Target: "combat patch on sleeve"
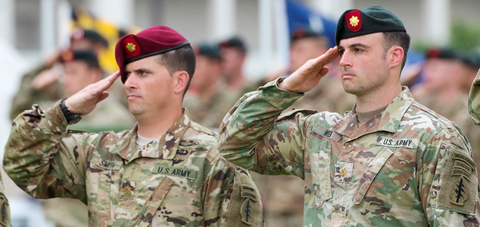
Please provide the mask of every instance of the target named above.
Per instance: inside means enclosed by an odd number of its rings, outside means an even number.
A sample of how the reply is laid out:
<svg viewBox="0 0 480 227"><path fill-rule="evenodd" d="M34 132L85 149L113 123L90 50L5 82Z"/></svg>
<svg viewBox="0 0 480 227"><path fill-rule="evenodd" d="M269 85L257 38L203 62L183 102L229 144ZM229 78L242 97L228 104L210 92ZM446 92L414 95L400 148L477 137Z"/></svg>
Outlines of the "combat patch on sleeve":
<svg viewBox="0 0 480 227"><path fill-rule="evenodd" d="M471 157L456 150L448 146L442 144L447 150L446 154L448 155L444 168L441 174L441 186L437 202L440 206L454 209L460 213L471 214L475 214L475 206L477 195L477 186L476 167Z"/></svg>
<svg viewBox="0 0 480 227"><path fill-rule="evenodd" d="M260 194L254 183L251 179L249 175L236 172L229 204L227 208L227 221L226 226L233 227L261 226L263 226L263 210L261 201Z"/></svg>

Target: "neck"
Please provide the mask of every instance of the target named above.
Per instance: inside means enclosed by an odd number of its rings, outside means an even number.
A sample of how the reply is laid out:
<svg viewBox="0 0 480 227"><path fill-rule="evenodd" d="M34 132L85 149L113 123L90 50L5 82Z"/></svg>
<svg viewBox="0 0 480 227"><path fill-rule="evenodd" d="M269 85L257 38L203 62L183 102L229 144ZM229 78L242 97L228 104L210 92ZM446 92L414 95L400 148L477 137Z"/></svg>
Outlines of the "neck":
<svg viewBox="0 0 480 227"><path fill-rule="evenodd" d="M161 136L166 133L169 128L177 121L181 118L183 114L181 106L175 106L174 108L170 107L162 111L157 111L150 116L143 116L137 117L138 125L138 134L144 137L149 138L157 138Z"/></svg>
<svg viewBox="0 0 480 227"><path fill-rule="evenodd" d="M228 86L228 87L233 88L239 88L243 87L245 83L245 79L243 74L242 71L237 71L231 75L227 77L226 78L226 82Z"/></svg>
<svg viewBox="0 0 480 227"><path fill-rule="evenodd" d="M394 86L383 86L373 91L366 94L358 95L356 97L356 110L359 112L366 112L373 111L388 105L402 90L401 86L399 83Z"/></svg>
<svg viewBox="0 0 480 227"><path fill-rule="evenodd" d="M207 103L213 96L216 93L218 85L216 82L212 84L211 85L204 88L200 90L199 91L198 96L201 102L203 103Z"/></svg>

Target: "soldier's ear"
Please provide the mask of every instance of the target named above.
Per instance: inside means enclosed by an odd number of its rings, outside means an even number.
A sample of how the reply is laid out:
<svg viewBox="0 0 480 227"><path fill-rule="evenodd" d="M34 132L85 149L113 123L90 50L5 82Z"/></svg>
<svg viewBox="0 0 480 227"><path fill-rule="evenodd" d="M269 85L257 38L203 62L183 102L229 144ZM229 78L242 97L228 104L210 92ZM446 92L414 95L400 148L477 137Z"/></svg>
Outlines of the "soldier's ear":
<svg viewBox="0 0 480 227"><path fill-rule="evenodd" d="M175 86L174 90L175 94L183 94L188 82L189 78L189 76L187 72L185 71L178 71L173 74L173 75L175 82Z"/></svg>
<svg viewBox="0 0 480 227"><path fill-rule="evenodd" d="M388 59L390 63L390 67L393 68L399 65L400 65L401 68L402 61L404 57L405 54L403 48L399 46L392 46L387 52L387 59Z"/></svg>

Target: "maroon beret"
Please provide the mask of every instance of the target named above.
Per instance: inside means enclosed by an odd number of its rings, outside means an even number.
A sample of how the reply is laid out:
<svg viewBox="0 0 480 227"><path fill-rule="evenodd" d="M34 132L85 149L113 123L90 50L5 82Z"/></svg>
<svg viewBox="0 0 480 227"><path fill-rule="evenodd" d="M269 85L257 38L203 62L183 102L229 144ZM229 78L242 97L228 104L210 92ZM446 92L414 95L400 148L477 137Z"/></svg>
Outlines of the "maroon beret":
<svg viewBox="0 0 480 227"><path fill-rule="evenodd" d="M168 27L159 25L148 28L140 32L136 35L130 34L120 38L116 45L115 54L116 61L120 71L121 78L123 83L126 81L125 72L125 65L134 61L144 58L163 53L188 45L189 43L180 33Z"/></svg>

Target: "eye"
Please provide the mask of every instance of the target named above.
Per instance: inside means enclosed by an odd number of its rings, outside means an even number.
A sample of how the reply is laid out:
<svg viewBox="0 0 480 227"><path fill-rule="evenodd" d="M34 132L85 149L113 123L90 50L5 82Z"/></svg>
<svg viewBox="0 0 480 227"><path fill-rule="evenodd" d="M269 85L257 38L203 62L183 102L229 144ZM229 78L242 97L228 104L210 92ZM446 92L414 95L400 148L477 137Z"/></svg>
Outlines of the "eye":
<svg viewBox="0 0 480 227"><path fill-rule="evenodd" d="M138 73L138 75L143 77L148 75L148 72L144 70L139 70Z"/></svg>
<svg viewBox="0 0 480 227"><path fill-rule="evenodd" d="M363 49L355 48L354 47L354 52L358 53L362 53L364 50Z"/></svg>
<svg viewBox="0 0 480 227"><path fill-rule="evenodd" d="M346 50L341 49L340 51L339 49L339 56L343 56L343 55L345 51Z"/></svg>

